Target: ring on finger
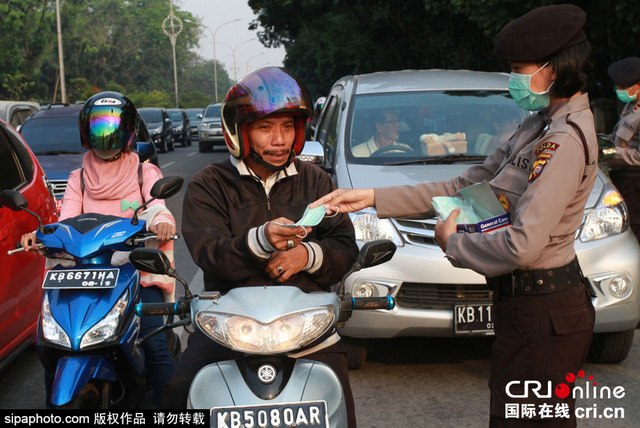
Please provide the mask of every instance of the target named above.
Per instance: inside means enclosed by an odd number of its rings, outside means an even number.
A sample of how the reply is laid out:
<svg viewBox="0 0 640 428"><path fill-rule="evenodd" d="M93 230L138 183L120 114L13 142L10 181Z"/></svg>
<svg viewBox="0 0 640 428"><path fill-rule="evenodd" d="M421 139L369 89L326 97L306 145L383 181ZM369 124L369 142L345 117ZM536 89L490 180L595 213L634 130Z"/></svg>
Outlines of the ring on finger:
<svg viewBox="0 0 640 428"><path fill-rule="evenodd" d="M295 246L295 244L293 240L288 240L287 243L287 248L290 249L294 248Z"/></svg>
<svg viewBox="0 0 640 428"><path fill-rule="evenodd" d="M276 268L276 271L281 275L284 271L284 269L282 268L283 267L278 265Z"/></svg>

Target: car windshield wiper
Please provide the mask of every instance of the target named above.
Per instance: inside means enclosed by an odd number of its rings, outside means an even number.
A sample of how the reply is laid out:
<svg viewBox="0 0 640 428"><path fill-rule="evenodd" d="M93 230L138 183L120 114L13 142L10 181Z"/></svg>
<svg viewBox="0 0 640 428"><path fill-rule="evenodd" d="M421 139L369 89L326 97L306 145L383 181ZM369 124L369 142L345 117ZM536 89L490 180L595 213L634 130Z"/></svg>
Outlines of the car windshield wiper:
<svg viewBox="0 0 640 428"><path fill-rule="evenodd" d="M52 151L48 151L36 152L35 155L57 155L76 154L82 154L82 152L73 151L51 150Z"/></svg>
<svg viewBox="0 0 640 428"><path fill-rule="evenodd" d="M481 162L485 160L487 156L481 155L453 154L447 154L442 156L434 157L432 156L408 160L404 161L384 163L384 166L406 165L413 164L433 164L446 163L469 162Z"/></svg>

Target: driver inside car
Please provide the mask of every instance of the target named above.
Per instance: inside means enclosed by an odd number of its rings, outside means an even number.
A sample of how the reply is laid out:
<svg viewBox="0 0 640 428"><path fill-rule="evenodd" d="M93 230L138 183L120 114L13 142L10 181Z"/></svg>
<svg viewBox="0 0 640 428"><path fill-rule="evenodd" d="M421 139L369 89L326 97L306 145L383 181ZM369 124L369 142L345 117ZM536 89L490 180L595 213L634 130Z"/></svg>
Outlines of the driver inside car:
<svg viewBox="0 0 640 428"><path fill-rule="evenodd" d="M413 152L413 149L408 145L398 142L402 124L397 113L389 109L377 111L373 118L374 128L374 134L368 140L353 147L352 152L353 156L358 157L369 157L373 154L394 152L405 153Z"/></svg>

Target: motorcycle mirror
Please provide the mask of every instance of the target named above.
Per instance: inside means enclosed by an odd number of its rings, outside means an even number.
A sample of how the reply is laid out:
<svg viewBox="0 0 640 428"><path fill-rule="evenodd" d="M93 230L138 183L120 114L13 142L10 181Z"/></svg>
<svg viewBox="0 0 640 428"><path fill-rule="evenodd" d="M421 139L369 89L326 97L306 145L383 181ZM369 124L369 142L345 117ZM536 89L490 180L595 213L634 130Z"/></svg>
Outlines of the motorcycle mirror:
<svg viewBox="0 0 640 428"><path fill-rule="evenodd" d="M360 269L376 266L390 260L395 253L397 247L391 240L378 240L365 243L359 253L355 264L361 265Z"/></svg>
<svg viewBox="0 0 640 428"><path fill-rule="evenodd" d="M359 253L356 260L348 272L343 277L338 290L338 294L341 299L343 298L345 293L344 284L347 277L353 273L365 268L376 266L390 260L395 253L397 247L391 240L376 240L364 244Z"/></svg>
<svg viewBox="0 0 640 428"><path fill-rule="evenodd" d="M172 176L174 177L166 177L157 181L153 186L150 192L151 196L160 199L165 199L169 198L173 196L179 192L182 186L184 181L182 177Z"/></svg>
<svg viewBox="0 0 640 428"><path fill-rule="evenodd" d="M171 264L165 253L158 249L146 248L135 248L129 255L129 260L136 269L154 274L163 275L168 275L171 269Z"/></svg>
<svg viewBox="0 0 640 428"><path fill-rule="evenodd" d="M138 212L142 211L149 203L156 199L166 199L174 195L180 191L184 181L182 177L172 176L174 177L165 177L155 182L150 192L152 198L147 201L135 210L131 222L132 225L138 225Z"/></svg>
<svg viewBox="0 0 640 428"><path fill-rule="evenodd" d="M24 195L17 191L13 190L5 190L0 193L0 206L5 206L13 211L24 211L32 215L38 219L39 225L39 231L42 232L43 230L43 225L40 217L36 213L31 211L27 209L28 205L28 202Z"/></svg>
<svg viewBox="0 0 640 428"><path fill-rule="evenodd" d="M158 249L148 248L135 248L129 255L129 259L132 265L138 270L160 275L166 275L174 278L182 284L184 288L184 298L190 301L193 297L188 287L188 285L176 272L172 267L170 261L164 252Z"/></svg>
<svg viewBox="0 0 640 428"><path fill-rule="evenodd" d="M23 210L28 207L28 202L24 196L20 192L13 190L5 190L0 193L0 201L2 205L8 208L13 211L18 211Z"/></svg>

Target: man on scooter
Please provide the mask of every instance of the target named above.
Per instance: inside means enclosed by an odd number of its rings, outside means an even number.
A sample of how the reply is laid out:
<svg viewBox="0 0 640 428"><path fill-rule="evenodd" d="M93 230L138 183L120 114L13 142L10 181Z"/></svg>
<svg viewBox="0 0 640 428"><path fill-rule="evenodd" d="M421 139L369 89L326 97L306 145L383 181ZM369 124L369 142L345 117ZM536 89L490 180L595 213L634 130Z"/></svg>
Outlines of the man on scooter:
<svg viewBox="0 0 640 428"><path fill-rule="evenodd" d="M313 112L313 105L305 86L288 71L277 67L267 67L248 75L229 90L222 108L222 121L226 144L232 156L227 160L206 167L194 175L188 186L184 201L182 230L185 241L195 262L204 272L205 290L224 293L236 287L284 284L297 287L306 292L328 290L341 279L355 260L358 251L353 226L348 216L343 214L324 219L315 227L289 226L302 217L308 204L335 188L328 174L312 164L299 161L294 157L303 149L306 121ZM238 354L199 334L189 336L188 344L172 380L165 388L163 400L164 407L186 406L190 384L197 372L204 366L218 361L237 358ZM354 402L348 378L346 354L336 332L332 331L327 337L299 354L307 359L323 362L332 368L340 378L344 391L350 428L355 426Z"/></svg>

